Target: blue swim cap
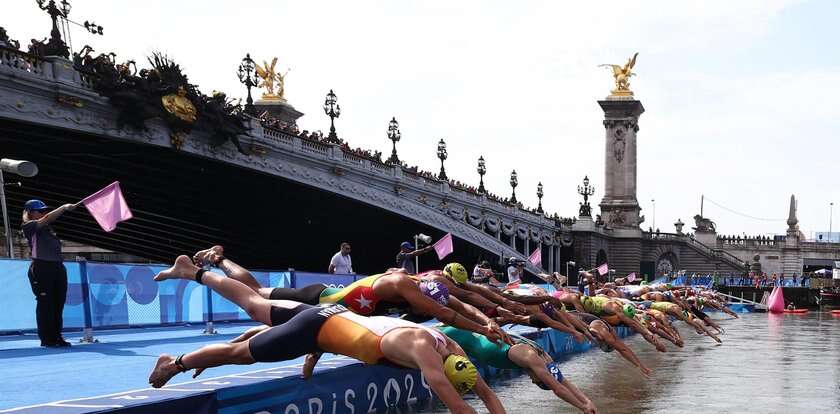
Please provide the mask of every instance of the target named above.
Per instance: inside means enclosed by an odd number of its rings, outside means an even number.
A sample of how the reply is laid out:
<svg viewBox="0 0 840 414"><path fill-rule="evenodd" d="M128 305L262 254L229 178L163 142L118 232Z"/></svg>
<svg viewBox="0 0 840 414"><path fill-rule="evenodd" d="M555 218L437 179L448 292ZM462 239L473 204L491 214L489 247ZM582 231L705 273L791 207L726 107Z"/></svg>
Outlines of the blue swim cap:
<svg viewBox="0 0 840 414"><path fill-rule="evenodd" d="M558 382L562 382L563 378L562 372L561 372L554 362L546 364L546 367L549 372ZM542 382L537 384L541 389L548 390L552 389Z"/></svg>
<svg viewBox="0 0 840 414"><path fill-rule="evenodd" d="M449 292L447 287L444 285L435 281L427 280L429 281L420 281L419 287L422 293L426 296L430 298L445 307L448 303Z"/></svg>

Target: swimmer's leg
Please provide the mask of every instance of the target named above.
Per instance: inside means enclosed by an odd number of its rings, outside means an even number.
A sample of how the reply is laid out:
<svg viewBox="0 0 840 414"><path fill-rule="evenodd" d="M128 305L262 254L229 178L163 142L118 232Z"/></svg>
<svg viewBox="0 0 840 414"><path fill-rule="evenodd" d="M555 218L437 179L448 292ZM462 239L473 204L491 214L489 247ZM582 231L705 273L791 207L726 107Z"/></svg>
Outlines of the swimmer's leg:
<svg viewBox="0 0 840 414"><path fill-rule="evenodd" d="M166 354L160 356L148 380L154 388L159 388L166 384L170 379L179 373L195 368L207 368L224 365L233 364L246 365L255 363L255 359L251 356L247 341L237 343L212 344L177 358Z"/></svg>
<svg viewBox="0 0 840 414"><path fill-rule="evenodd" d="M225 273L225 275L238 281L244 284L259 294L264 298L268 299L272 289L261 286L254 276L246 269L240 266L231 260L224 257L224 250L222 246L216 245L208 249L197 252L193 257L193 262L199 265L210 264L215 265Z"/></svg>
<svg viewBox="0 0 840 414"><path fill-rule="evenodd" d="M202 274L200 282L236 304L248 313L251 318L266 325L272 325L270 314L271 302L263 298L251 289L239 281L207 271ZM178 278L196 281L200 268L193 263L188 256L180 255L173 266L159 273L154 277L155 281Z"/></svg>

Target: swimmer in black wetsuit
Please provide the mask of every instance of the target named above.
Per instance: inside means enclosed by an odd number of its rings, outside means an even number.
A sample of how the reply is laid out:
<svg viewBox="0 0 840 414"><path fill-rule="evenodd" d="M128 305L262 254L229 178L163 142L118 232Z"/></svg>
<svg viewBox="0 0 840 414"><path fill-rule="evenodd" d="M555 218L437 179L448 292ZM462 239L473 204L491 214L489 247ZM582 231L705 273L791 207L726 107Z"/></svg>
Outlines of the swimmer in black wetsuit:
<svg viewBox="0 0 840 414"><path fill-rule="evenodd" d="M197 370L196 375L206 368L231 364L247 365L256 362L272 362L290 360L306 355L327 352L346 355L370 364L386 361L402 367L420 369L426 381L434 392L453 413L476 413L459 395L472 389L484 402L490 412L496 414L505 412L496 395L487 385L459 346L436 330L399 319L386 317L366 317L350 312L342 305L328 305L324 307L299 304L293 308L287 309L274 327L263 327L239 338L238 342L209 345L195 351L176 357L165 354L160 356L149 378L149 383L156 388L162 387L175 375L193 369Z"/></svg>

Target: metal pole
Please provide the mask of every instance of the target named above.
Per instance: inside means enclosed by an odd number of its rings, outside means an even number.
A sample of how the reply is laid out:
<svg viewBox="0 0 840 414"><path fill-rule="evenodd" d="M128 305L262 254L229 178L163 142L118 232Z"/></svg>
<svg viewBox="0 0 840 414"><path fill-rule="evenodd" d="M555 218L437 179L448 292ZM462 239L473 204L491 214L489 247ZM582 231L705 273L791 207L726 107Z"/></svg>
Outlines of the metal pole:
<svg viewBox="0 0 840 414"><path fill-rule="evenodd" d="M701 210L700 214L701 218L703 217L703 213L704 199L704 195L701 194Z"/></svg>
<svg viewBox="0 0 840 414"><path fill-rule="evenodd" d="M416 256L415 257L415 272L416 274L420 272L419 267L419 255L418 255ZM418 235L415 235L414 238L415 243L414 245L415 249L417 249L418 243Z"/></svg>
<svg viewBox="0 0 840 414"><path fill-rule="evenodd" d="M79 266L83 305L83 313L84 319L83 338L79 341L82 343L94 343L99 341L93 338L92 322L92 316L90 302L90 298L89 281L87 273L87 265L86 260L81 260L78 262Z"/></svg>
<svg viewBox="0 0 840 414"><path fill-rule="evenodd" d="M6 203L5 192L5 185L2 170L0 170L0 204L2 204L2 210L4 225L4 229L6 237L5 240L7 251L8 256L10 259L14 258L12 239L11 229L9 225L8 215Z"/></svg>
<svg viewBox="0 0 840 414"><path fill-rule="evenodd" d="M831 202L830 205L830 218L829 237L829 242L833 241L832 240L832 236L833 208L833 202ZM3 181L1 180L0 180L1 183Z"/></svg>

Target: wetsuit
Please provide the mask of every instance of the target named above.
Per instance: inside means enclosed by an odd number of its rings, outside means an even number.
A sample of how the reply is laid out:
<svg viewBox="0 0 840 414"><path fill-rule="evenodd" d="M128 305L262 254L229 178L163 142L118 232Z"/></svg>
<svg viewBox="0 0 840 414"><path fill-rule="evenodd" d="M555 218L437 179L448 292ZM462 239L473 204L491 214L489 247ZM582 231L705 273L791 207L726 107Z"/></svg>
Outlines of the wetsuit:
<svg viewBox="0 0 840 414"><path fill-rule="evenodd" d="M317 343L316 338L323 324L331 317L339 313L348 311L345 307L340 305L333 305L325 307L319 307L306 304L301 304L293 309L285 309L277 307L272 308L272 321L273 327L256 335L250 339L248 344L251 355L258 362L272 362L290 360L311 353L320 352Z"/></svg>
<svg viewBox="0 0 840 414"><path fill-rule="evenodd" d="M698 318L702 320L704 320L709 317L708 316L707 314L702 311L693 304L689 304L689 309L692 314Z"/></svg>
<svg viewBox="0 0 840 414"><path fill-rule="evenodd" d="M380 348L380 340L390 331L401 328L414 328L423 330L431 335L436 340L438 344L445 347L447 342L445 337L439 332L430 328L400 319L381 316L365 317L349 312L345 312L328 319L323 325L317 336L317 343L319 348L326 352L349 356L369 364L375 364L385 358Z"/></svg>
<svg viewBox="0 0 840 414"><path fill-rule="evenodd" d="M673 303L669 302L652 302L649 308L668 314L669 310L674 309L681 311L681 308L677 305Z"/></svg>
<svg viewBox="0 0 840 414"><path fill-rule="evenodd" d="M599 317L604 314L604 306L608 303L613 300L612 298L592 296L581 296L581 302L584 308L587 312Z"/></svg>
<svg viewBox="0 0 840 414"><path fill-rule="evenodd" d="M379 344L382 337L392 330L400 328L415 328L425 330L442 345L446 346L446 339L438 332L426 327L398 319L386 317L364 317L348 311L346 307L336 304L317 306L302 304L294 308L279 310L276 314L278 324L254 336L249 342L249 349L252 356L257 362L272 362L290 360L310 353L329 352L349 356L371 364L379 362L383 357ZM271 316L275 317L274 308Z"/></svg>
<svg viewBox="0 0 840 414"><path fill-rule="evenodd" d="M311 285L300 289L288 288L276 288L272 290L269 298L273 300L291 300L312 305L334 303L343 305L354 312L363 315L383 315L397 313L404 313L409 309L408 302L384 302L374 292L373 285L379 278L389 274L385 273L365 277L343 288L330 288L322 284Z"/></svg>
<svg viewBox="0 0 840 414"><path fill-rule="evenodd" d="M518 369L520 367L511 361L508 355L511 346L505 343L499 344L494 343L484 336L465 330L448 326L443 326L438 328L442 332L454 341L460 345L467 355L481 364L490 366L501 369ZM516 335L510 334L511 338L514 340L515 344L526 344L531 346L541 354L545 354L544 350L537 344L529 339Z"/></svg>

